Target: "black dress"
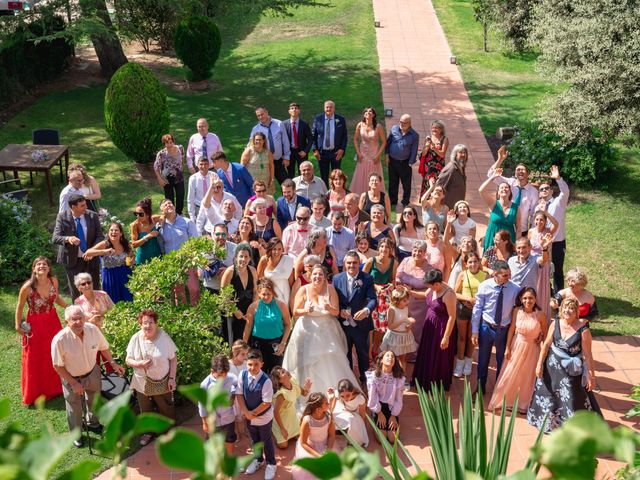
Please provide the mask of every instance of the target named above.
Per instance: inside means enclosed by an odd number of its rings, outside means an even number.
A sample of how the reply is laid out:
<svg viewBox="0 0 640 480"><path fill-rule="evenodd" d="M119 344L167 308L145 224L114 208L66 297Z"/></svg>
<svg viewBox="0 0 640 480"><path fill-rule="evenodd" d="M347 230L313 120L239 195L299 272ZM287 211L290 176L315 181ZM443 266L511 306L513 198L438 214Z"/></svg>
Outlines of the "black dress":
<svg viewBox="0 0 640 480"><path fill-rule="evenodd" d="M236 301L236 307L245 315L249 307L253 301L254 291L254 285L253 276L250 268L247 268L248 274L248 278L246 287L244 286L240 277L234 267L234 272L230 283L234 290ZM244 319L239 319L232 315L227 319L227 330L223 332L223 336L231 345L235 340L242 339L246 322Z"/></svg>
<svg viewBox="0 0 640 480"><path fill-rule="evenodd" d="M589 410L599 412L599 408L592 393L588 392L582 384L582 375L575 376L569 375L561 363L563 359L550 348L544 365L543 378L537 378L527 416L528 423L540 429L543 427L545 415L549 415L543 430L549 432L559 427L578 410ZM581 341L583 331L589 328L589 323L585 324L566 340L562 339L558 319L556 319L553 337L553 346L572 357L582 357L583 353Z"/></svg>

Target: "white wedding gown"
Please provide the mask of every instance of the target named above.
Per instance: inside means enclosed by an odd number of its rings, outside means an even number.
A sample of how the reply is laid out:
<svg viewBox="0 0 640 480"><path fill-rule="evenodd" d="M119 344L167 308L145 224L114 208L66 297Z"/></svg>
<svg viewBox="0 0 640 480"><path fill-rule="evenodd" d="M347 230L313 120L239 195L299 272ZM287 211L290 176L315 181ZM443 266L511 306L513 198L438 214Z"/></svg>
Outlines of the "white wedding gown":
<svg viewBox="0 0 640 480"><path fill-rule="evenodd" d="M284 355L283 366L295 378L302 384L307 377L313 381L311 391L325 393L328 387L336 388L338 382L342 379L349 379L354 385L358 385L358 381L350 368L347 357L347 342L346 337L336 318L322 310L316 305L314 311L299 318L296 322L291 335Z"/></svg>

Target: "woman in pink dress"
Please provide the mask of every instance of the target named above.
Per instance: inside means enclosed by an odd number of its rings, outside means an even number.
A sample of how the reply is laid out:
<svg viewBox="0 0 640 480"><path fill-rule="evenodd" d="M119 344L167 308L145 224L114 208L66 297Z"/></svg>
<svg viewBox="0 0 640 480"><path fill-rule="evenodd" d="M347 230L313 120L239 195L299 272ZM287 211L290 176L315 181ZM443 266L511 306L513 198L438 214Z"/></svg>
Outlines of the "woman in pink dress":
<svg viewBox="0 0 640 480"><path fill-rule="evenodd" d="M443 241L440 236L440 230L438 225L435 221L430 221L425 224L425 233L427 245L427 249L426 258L428 262L432 267L441 271L445 280L448 280L450 269L450 258L445 253L445 246Z"/></svg>
<svg viewBox="0 0 640 480"><path fill-rule="evenodd" d="M383 169L381 159L383 153L386 146L386 136L382 125L377 123L376 119L377 115L375 109L371 107L364 108L363 119L356 127L354 135L354 144L356 152L356 165L350 189L353 193L362 194L368 190L369 180L369 175L373 172L377 173L383 178ZM384 190L384 180L381 183L381 190Z"/></svg>
<svg viewBox="0 0 640 480"><path fill-rule="evenodd" d="M54 337L61 329L61 324L54 305L57 304L64 308L68 304L58 295L58 281L53 275L50 262L46 257L40 256L35 259L32 265L32 276L20 289L15 316L15 327L17 332L22 335L22 370L21 383L23 404L32 405L40 395L48 400L62 393L61 379L53 367L51 353L51 342ZM28 307L26 322L22 321L25 303Z"/></svg>
<svg viewBox="0 0 640 480"><path fill-rule="evenodd" d="M511 410L515 405L516 397L518 397L518 413L526 413L534 389L536 364L539 357L541 340L545 338L547 331L547 318L536 302L536 291L530 287L525 287L518 294L512 316L512 320L509 328L505 353L505 364L494 389L489 406L490 410L500 409L504 398L506 407Z"/></svg>
<svg viewBox="0 0 640 480"><path fill-rule="evenodd" d="M554 234L558 226L557 220L550 214L542 210L538 210L534 216L533 227L529 230L528 235L532 248L532 254L543 255L541 240L547 233ZM537 296L537 302L548 319L550 317L551 310L550 305L551 277L551 266L552 262L546 262L541 268L538 276L538 280L536 288ZM551 224L550 228L546 228L548 223Z"/></svg>

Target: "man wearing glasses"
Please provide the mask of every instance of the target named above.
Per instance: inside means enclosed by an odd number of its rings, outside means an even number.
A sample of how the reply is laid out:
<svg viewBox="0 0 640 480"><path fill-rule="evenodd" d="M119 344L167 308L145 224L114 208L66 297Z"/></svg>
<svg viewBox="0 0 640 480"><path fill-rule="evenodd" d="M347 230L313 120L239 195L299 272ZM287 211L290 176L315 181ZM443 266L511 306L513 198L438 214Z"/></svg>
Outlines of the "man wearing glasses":
<svg viewBox="0 0 640 480"><path fill-rule="evenodd" d="M232 265L235 254L236 245L228 240L229 235L227 227L224 223L219 223L214 226L212 237L214 242L218 247L222 247L226 249L226 255L224 259L220 259L215 256L213 252L208 255L209 263L208 268L200 270L199 274L202 279L203 284L206 289L213 293L218 293L220 289L221 281L222 276L227 267Z"/></svg>
<svg viewBox="0 0 640 480"><path fill-rule="evenodd" d="M402 182L403 193L402 202L403 207L409 205L411 193L412 170L411 166L416 162L419 143L419 135L411 126L411 119L410 115L405 114L400 117L400 123L393 126L388 137L385 152L385 162L388 166L389 184L389 197L391 208L395 210L398 199L398 187L401 180Z"/></svg>
<svg viewBox="0 0 640 480"><path fill-rule="evenodd" d="M503 361L506 347L509 327L512 319L512 310L518 293L520 289L516 284L510 281L511 274L508 263L501 261L497 261L494 266L495 276L482 282L478 288L472 315L472 344L479 347L477 372L478 384L482 389L483 394L486 393L486 386L490 357L494 344L496 352L496 380L499 375Z"/></svg>
<svg viewBox="0 0 640 480"><path fill-rule="evenodd" d="M310 221L311 212L309 208L305 206L300 206L296 211L296 222L291 224L284 229L282 236L283 247L285 254L291 255L295 258L303 251L306 245L310 230L309 219Z"/></svg>

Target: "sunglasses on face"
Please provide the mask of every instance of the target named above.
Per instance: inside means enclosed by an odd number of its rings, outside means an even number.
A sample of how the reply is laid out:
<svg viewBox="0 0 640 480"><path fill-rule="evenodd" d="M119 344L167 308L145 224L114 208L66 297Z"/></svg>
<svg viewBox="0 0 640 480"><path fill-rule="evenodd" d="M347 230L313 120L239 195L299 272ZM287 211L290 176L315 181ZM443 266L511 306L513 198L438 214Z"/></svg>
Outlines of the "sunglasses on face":
<svg viewBox="0 0 640 480"><path fill-rule="evenodd" d="M134 216L140 217L144 217L145 215L145 213L143 212L139 212L135 211L133 212L132 212Z"/></svg>
<svg viewBox="0 0 640 480"><path fill-rule="evenodd" d="M405 211L404 210L403 215L408 216L413 216L413 211Z"/></svg>
<svg viewBox="0 0 640 480"><path fill-rule="evenodd" d="M546 186L542 187L540 187L539 190L541 192L550 190L550 187Z"/></svg>
<svg viewBox="0 0 640 480"><path fill-rule="evenodd" d="M219 237L223 237L221 238L227 237L227 233L223 232L216 232L215 231L214 236Z"/></svg>
<svg viewBox="0 0 640 480"><path fill-rule="evenodd" d="M298 216L297 215L296 220L305 222L309 220L309 217L302 217Z"/></svg>

